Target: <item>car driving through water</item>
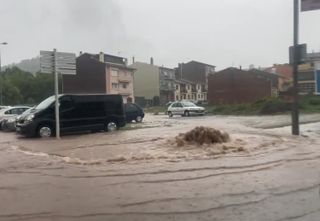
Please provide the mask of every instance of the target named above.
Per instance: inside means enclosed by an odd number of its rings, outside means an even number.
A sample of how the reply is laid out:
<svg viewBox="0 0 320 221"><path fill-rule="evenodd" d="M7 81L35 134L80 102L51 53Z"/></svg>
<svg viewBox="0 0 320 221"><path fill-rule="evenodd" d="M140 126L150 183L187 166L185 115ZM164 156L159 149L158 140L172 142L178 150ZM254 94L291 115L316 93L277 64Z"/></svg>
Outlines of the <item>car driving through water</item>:
<svg viewBox="0 0 320 221"><path fill-rule="evenodd" d="M176 101L178 102L173 102L168 108L167 113L169 117L172 117L174 115L179 115L189 117L187 116L196 115L204 115L205 113L205 108L203 107L198 106L195 104L191 102L187 101Z"/></svg>

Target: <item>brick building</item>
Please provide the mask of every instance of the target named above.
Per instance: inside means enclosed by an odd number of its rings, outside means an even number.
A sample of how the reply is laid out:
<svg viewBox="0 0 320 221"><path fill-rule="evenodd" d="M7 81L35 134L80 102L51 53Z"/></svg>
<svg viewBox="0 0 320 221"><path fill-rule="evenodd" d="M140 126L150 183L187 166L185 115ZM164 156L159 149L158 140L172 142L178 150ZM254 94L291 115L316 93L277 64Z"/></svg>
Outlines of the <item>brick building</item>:
<svg viewBox="0 0 320 221"><path fill-rule="evenodd" d="M261 99L272 96L272 80L267 77L263 77L256 73L250 71L246 71L235 68L228 68L226 69L211 75L208 78L208 102L211 104L226 104L245 103L254 102Z"/></svg>

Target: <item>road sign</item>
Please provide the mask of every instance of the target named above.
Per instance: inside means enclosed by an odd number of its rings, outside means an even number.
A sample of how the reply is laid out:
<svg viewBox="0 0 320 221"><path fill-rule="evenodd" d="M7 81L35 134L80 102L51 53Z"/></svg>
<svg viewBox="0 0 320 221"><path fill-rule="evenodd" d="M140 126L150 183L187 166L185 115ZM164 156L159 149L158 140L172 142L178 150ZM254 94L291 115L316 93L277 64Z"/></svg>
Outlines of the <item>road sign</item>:
<svg viewBox="0 0 320 221"><path fill-rule="evenodd" d="M297 56L298 60L298 64L301 64L305 62L307 54L307 45L305 44L299 44L297 49L298 57ZM293 59L295 58L294 51L294 46L291 46L289 49L289 64L294 64L295 60Z"/></svg>
<svg viewBox="0 0 320 221"><path fill-rule="evenodd" d="M318 10L320 9L320 0L301 0L301 11L305 11Z"/></svg>
<svg viewBox="0 0 320 221"><path fill-rule="evenodd" d="M40 71L43 73L53 73L55 68L58 73L65 75L75 75L76 73L76 57L74 53L58 52L57 51L55 55L53 51L40 51Z"/></svg>
<svg viewBox="0 0 320 221"><path fill-rule="evenodd" d="M76 73L76 57L74 53L57 52L55 48L53 51L40 51L40 71L43 73L54 74L55 82L54 80L55 96L55 108L56 130L56 136L59 140L60 136L60 125L59 108L58 93L59 95L58 86L58 73L66 75L75 75Z"/></svg>

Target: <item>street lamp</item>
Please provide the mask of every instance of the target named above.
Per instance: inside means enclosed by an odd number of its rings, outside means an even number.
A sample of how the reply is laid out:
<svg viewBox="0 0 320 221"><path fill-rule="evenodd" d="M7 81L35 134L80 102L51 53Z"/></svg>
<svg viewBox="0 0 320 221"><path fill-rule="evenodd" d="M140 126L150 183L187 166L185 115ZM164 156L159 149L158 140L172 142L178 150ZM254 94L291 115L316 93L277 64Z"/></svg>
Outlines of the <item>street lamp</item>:
<svg viewBox="0 0 320 221"><path fill-rule="evenodd" d="M0 104L3 105L3 80L2 73L1 58L1 49L0 51L0 73L1 83L0 87L1 85L0 92ZM0 45L6 45L9 43L5 42L1 42L3 43L0 43Z"/></svg>

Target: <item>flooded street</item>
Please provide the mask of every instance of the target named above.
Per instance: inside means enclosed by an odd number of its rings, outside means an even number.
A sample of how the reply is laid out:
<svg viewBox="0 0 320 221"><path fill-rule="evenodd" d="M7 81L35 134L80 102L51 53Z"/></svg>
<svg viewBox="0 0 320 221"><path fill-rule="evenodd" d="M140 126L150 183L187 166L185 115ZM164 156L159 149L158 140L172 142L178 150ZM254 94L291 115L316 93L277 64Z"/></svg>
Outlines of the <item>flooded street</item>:
<svg viewBox="0 0 320 221"><path fill-rule="evenodd" d="M285 115L256 117L209 116L185 118L147 115L143 124L131 124L124 129L113 133L101 133L63 136L61 140L49 139L25 139L10 133L0 133L0 220L30 220L34 221L53 220L87 220L91 221L106 220L211 220L264 220L268 221L297 220L319 221L320 212L320 115L310 115L302 116L301 137L291 137L290 116ZM231 139L230 143L213 145L185 145L179 148L175 142L175 137L192 129L197 126L206 126L229 132Z"/></svg>

